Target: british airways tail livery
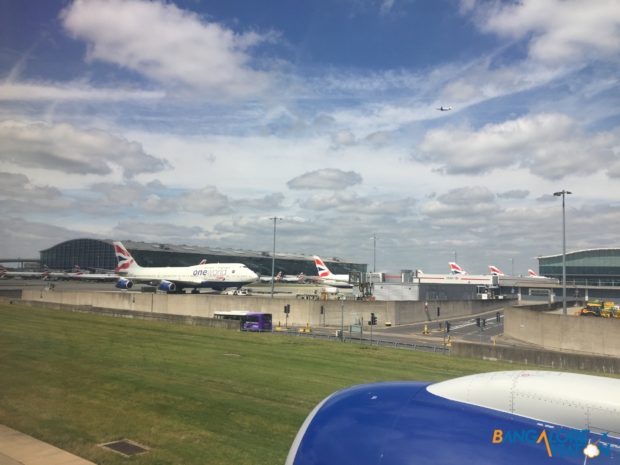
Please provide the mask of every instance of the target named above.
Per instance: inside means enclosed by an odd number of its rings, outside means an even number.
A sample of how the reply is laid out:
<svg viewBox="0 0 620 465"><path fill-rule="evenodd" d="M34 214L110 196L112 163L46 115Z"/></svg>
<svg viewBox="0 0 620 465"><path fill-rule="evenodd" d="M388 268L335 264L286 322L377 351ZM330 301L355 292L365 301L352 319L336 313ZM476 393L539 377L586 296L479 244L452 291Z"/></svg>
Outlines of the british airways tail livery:
<svg viewBox="0 0 620 465"><path fill-rule="evenodd" d="M493 265L489 265L488 267L490 272L492 275L501 276L505 276L505 274L497 267Z"/></svg>
<svg viewBox="0 0 620 465"><path fill-rule="evenodd" d="M456 275L464 275L468 273L457 264L458 263L453 262L449 262L449 266L450 268L451 274Z"/></svg>
<svg viewBox="0 0 620 465"><path fill-rule="evenodd" d="M534 270L530 269L528 269L528 276L531 278L551 279L544 276L539 276Z"/></svg>
<svg viewBox="0 0 620 465"><path fill-rule="evenodd" d="M289 451L285 465L322 465L327 464L350 465L450 465L465 464L488 465L535 465L564 464L617 465L620 461L620 380L572 373L540 371L509 371L478 374L432 384L423 382L394 382L359 385L336 392L317 405L303 423Z"/></svg>
<svg viewBox="0 0 620 465"><path fill-rule="evenodd" d="M116 254L118 265L115 271L121 276L115 286L122 289L131 289L134 282L155 283L159 290L173 293L182 292L183 288L193 288L196 292L198 288L210 288L221 291L227 288L240 287L258 280L258 275L244 265L238 263L206 264L183 267L140 267L121 242L114 242L114 249Z"/></svg>
<svg viewBox="0 0 620 465"><path fill-rule="evenodd" d="M318 281L322 284L335 287L348 288L352 287L349 281L349 274L343 274L337 275L333 274L325 264L321 258L317 256L313 256L315 264L318 274Z"/></svg>

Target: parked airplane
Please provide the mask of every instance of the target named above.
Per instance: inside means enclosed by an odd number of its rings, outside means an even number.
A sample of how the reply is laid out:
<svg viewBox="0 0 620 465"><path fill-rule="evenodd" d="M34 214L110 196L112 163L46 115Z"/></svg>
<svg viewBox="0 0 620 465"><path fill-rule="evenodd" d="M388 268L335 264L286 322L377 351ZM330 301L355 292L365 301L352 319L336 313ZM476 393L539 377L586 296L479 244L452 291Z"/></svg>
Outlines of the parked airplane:
<svg viewBox="0 0 620 465"><path fill-rule="evenodd" d="M463 275L467 274L467 272L454 262L449 262L449 266L450 268L451 274L456 275Z"/></svg>
<svg viewBox="0 0 620 465"><path fill-rule="evenodd" d="M443 112L444 111L451 111L452 109L452 107L450 106L447 107L441 106L440 107L436 109Z"/></svg>
<svg viewBox="0 0 620 465"><path fill-rule="evenodd" d="M123 289L129 289L133 287L133 282L155 283L159 290L169 292L182 292L182 288L187 287L193 288L196 293L198 288L210 288L221 291L227 288L235 287L239 288L247 284L258 281L258 275L243 264L237 263L208 264L183 267L140 267L121 242L114 242L114 247L119 266L114 270L121 276L117 282L116 287Z"/></svg>
<svg viewBox="0 0 620 465"><path fill-rule="evenodd" d="M62 279L91 281L112 281L116 280L120 277L113 271L105 273L94 273L86 272L80 269L80 268L77 264L74 268L73 272L63 274ZM53 272L49 274L53 276Z"/></svg>
<svg viewBox="0 0 620 465"><path fill-rule="evenodd" d="M8 270L2 265L0 265L0 278L13 278L36 279L43 279L46 275L46 271L12 271Z"/></svg>
<svg viewBox="0 0 620 465"><path fill-rule="evenodd" d="M489 265L488 267L492 275L501 276L505 276L505 274L497 267L493 265Z"/></svg>
<svg viewBox="0 0 620 465"><path fill-rule="evenodd" d="M324 284L329 286L345 288L347 287L349 288L353 286L349 282L349 275L347 274L334 275L328 268L324 263L320 257L314 255L314 260L317 271L319 276L317 280L320 284Z"/></svg>
<svg viewBox="0 0 620 465"><path fill-rule="evenodd" d="M539 276L536 272L531 269L528 269L528 276L531 278L536 278L547 279L551 279L543 276Z"/></svg>
<svg viewBox="0 0 620 465"><path fill-rule="evenodd" d="M270 276L261 276L260 279L261 282L265 282L270 283L272 282L272 277ZM281 270L280 272L278 272L274 278L275 283L276 282L281 282L283 279Z"/></svg>
<svg viewBox="0 0 620 465"><path fill-rule="evenodd" d="M306 278L303 272L298 275L285 275L280 271L275 277L275 282L294 283L298 283L302 284L306 282ZM271 283L271 276L261 276L260 278L261 282Z"/></svg>
<svg viewBox="0 0 620 465"><path fill-rule="evenodd" d="M403 381L358 385L334 393L318 404L305 420L291 446L285 465L311 465L328 464L351 465L402 465L407 464L434 465L476 464L481 465L547 465L551 463L612 465L618 463L620 447L620 379L561 372L537 371L506 371L472 375L436 383Z"/></svg>

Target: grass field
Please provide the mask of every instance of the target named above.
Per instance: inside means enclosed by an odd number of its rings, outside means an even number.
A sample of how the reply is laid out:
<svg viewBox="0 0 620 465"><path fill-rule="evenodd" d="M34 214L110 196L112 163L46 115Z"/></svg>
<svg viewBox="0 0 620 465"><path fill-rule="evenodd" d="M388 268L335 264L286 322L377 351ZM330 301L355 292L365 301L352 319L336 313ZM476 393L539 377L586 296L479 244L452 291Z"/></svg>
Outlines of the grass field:
<svg viewBox="0 0 620 465"><path fill-rule="evenodd" d="M100 464L125 464L129 459L99 448L97 444L125 437L153 448L149 453L129 460L135 464L282 464L298 428L315 404L335 390L355 384L387 380L441 380L475 372L519 368L511 365L456 358L444 355L263 334L249 334L230 331L66 312L3 304L0 308L0 422Z"/></svg>

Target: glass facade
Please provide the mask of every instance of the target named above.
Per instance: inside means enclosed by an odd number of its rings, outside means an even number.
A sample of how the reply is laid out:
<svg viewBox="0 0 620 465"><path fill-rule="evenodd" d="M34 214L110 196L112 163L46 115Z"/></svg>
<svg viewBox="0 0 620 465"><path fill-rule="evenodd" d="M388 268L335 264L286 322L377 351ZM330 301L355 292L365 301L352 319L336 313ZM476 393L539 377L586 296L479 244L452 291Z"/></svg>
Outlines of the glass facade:
<svg viewBox="0 0 620 465"><path fill-rule="evenodd" d="M204 247L141 243L143 242L124 241L123 243L140 266L149 267L182 266L198 265L204 258L209 263L243 263L255 272L264 276L271 276L272 258L270 253L264 252L215 250ZM77 265L84 269L101 269L110 270L116 268L116 258L111 241L88 239L77 239L61 243L40 252L41 264L53 269L70 269ZM296 275L303 272L306 276L317 276L317 270L311 257L276 255L275 273L282 272L283 274ZM324 261L334 274L345 274L353 271L366 272L367 265L347 262Z"/></svg>
<svg viewBox="0 0 620 465"><path fill-rule="evenodd" d="M567 283L620 286L620 249L592 249L566 253L566 277ZM539 275L544 276L562 279L562 254L550 256L539 257Z"/></svg>
<svg viewBox="0 0 620 465"><path fill-rule="evenodd" d="M108 242L94 239L76 239L61 243L40 252L40 260L42 265L46 265L52 269L71 269L75 266L85 269L111 270L116 267L116 260L112 244Z"/></svg>

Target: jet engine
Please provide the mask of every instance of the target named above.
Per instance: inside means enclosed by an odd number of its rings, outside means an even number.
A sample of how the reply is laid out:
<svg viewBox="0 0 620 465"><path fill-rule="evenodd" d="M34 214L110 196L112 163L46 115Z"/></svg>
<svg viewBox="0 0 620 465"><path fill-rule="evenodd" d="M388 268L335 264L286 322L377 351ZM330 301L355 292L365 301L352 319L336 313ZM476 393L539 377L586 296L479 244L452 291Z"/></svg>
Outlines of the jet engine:
<svg viewBox="0 0 620 465"><path fill-rule="evenodd" d="M124 278L120 278L116 283L116 287L120 289L130 289L133 287L133 283L131 280Z"/></svg>
<svg viewBox="0 0 620 465"><path fill-rule="evenodd" d="M175 283L168 281L164 280L160 282L158 286L158 290L162 291L171 292L176 292L177 288L175 284Z"/></svg>

